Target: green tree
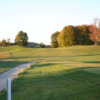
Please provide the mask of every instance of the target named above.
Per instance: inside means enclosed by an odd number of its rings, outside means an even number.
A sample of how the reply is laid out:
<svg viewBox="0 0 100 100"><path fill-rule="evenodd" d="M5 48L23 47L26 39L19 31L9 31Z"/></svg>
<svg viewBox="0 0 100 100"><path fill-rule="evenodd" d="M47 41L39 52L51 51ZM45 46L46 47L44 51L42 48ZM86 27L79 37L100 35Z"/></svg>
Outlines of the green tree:
<svg viewBox="0 0 100 100"><path fill-rule="evenodd" d="M93 36L92 34L90 39L90 32L89 27L91 26L87 25L75 26L70 25L65 27L64 27L62 31L61 31L57 37L57 43L54 41L50 42L52 43L52 47L56 46L56 45L60 47L68 46L77 45L92 45L93 44L92 37ZM55 34L52 34L52 39L56 39L54 38ZM100 33L100 30L98 29L99 34ZM100 35L97 35L99 36L100 36ZM99 41L99 38L98 39Z"/></svg>
<svg viewBox="0 0 100 100"><path fill-rule="evenodd" d="M45 48L45 44L42 42L41 41L40 46L41 48Z"/></svg>
<svg viewBox="0 0 100 100"><path fill-rule="evenodd" d="M28 37L27 33L23 32L24 31L19 31L16 37L15 38L15 43L21 46L27 46L28 44Z"/></svg>
<svg viewBox="0 0 100 100"><path fill-rule="evenodd" d="M75 43L75 35L74 37L75 34L74 27L70 25L65 27L64 26L62 38L62 42L64 46L70 46L75 45L76 41Z"/></svg>
<svg viewBox="0 0 100 100"><path fill-rule="evenodd" d="M59 32L58 31L54 33L51 35L51 47L56 48L58 47L57 36L58 38Z"/></svg>
<svg viewBox="0 0 100 100"><path fill-rule="evenodd" d="M75 26L75 37L76 45L89 45L94 43L90 40L89 35L90 31L89 30L88 25L83 25L79 26Z"/></svg>

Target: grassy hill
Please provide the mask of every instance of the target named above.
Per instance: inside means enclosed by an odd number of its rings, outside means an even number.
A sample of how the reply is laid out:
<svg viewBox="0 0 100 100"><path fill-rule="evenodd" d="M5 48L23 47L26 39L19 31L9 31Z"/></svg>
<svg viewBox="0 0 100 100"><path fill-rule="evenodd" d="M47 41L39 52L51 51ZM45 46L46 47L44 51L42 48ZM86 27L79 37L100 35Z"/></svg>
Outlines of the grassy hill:
<svg viewBox="0 0 100 100"><path fill-rule="evenodd" d="M1 64L0 68L3 68L1 69L0 70L0 72L2 72L9 69L22 63L31 62L35 62L33 61L40 62L45 62L61 64L73 67L96 67L100 66L99 64L100 62L100 46L75 46L63 48L29 48L17 46L13 46L9 47L0 47L0 60ZM6 60L6 64L5 62Z"/></svg>
<svg viewBox="0 0 100 100"><path fill-rule="evenodd" d="M1 47L0 49L0 53L2 56L0 56L0 58L8 58L15 60L23 61L27 61L27 60L31 61L35 60L33 61L39 61L41 59L43 61L50 61L62 59L63 60L70 60L70 59L74 61L93 61L91 60L96 61L100 60L98 59L100 56L100 46L75 46L63 48L28 48L16 46L13 46L9 47ZM3 55L4 53L4 57L3 57L2 53ZM50 58L49 60L47 59ZM56 58L58 59L55 59Z"/></svg>
<svg viewBox="0 0 100 100"><path fill-rule="evenodd" d="M54 99L63 100L100 100L100 94L99 96L100 90L100 46L75 46L63 48L28 48L16 46L13 46L9 47L1 47L0 50L0 54L6 54L10 56L3 57L3 55L0 59L0 66L6 62L8 64L6 64L1 68L6 67L10 62L10 66L14 67L14 65L22 63L31 62L35 62L33 61L40 62L35 65L31 66L31 68L25 70L23 73L19 74L18 78L14 80L12 87L12 99L17 100L44 100L56 100ZM3 91L0 94L0 99L5 100L6 100L6 93L7 92ZM12 67L7 66L10 68Z"/></svg>
<svg viewBox="0 0 100 100"><path fill-rule="evenodd" d="M28 48L16 46L13 46L9 47L1 47L0 50L0 54L2 54L0 61L12 61L23 62L21 63L26 62L35 62L33 61L40 62L44 62L64 64L65 65L75 67L98 67L100 62L100 46L75 46L63 48ZM3 58L3 54L5 54L4 57ZM6 54L7 56L6 58L5 56Z"/></svg>

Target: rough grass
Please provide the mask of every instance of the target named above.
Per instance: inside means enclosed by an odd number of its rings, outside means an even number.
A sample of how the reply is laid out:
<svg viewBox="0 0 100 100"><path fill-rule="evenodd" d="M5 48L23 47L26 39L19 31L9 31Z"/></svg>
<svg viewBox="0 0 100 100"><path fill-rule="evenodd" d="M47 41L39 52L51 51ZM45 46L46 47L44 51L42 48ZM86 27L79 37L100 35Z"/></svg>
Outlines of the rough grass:
<svg viewBox="0 0 100 100"><path fill-rule="evenodd" d="M85 72L82 68L68 67L63 65L55 64L44 63L40 63L40 64L35 65L31 67L31 68L24 71L25 72L20 74L18 79L14 80L12 87L12 100L57 100L55 99L60 100L100 100L100 75L96 75L96 74ZM6 100L6 94L4 93L3 92L1 96L1 100Z"/></svg>
<svg viewBox="0 0 100 100"><path fill-rule="evenodd" d="M2 51L0 54L0 58L6 58L10 57L10 54L5 52L3 53Z"/></svg>

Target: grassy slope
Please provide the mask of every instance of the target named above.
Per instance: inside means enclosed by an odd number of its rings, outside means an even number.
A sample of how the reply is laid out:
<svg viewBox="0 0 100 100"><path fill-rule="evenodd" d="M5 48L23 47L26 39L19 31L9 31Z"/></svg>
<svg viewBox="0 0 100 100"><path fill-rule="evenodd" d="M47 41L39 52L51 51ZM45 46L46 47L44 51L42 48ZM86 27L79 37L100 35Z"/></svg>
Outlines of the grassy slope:
<svg viewBox="0 0 100 100"><path fill-rule="evenodd" d="M2 61L9 61L26 62L34 62L32 61L41 62L58 63L63 64L68 66L77 67L96 67L100 66L99 63L100 65L100 46L76 46L65 48L55 48L57 49L53 48L46 49L44 48L45 49L37 48L39 49L25 48L17 46L13 46L11 47L6 47L6 48L4 47L0 48L0 53L4 53L9 55L9 57L5 59L6 58L1 58Z"/></svg>
<svg viewBox="0 0 100 100"><path fill-rule="evenodd" d="M11 58L15 60L24 61L30 60L28 61L34 61L32 60L37 61L62 61L60 60L65 61L76 61L87 62L96 61L100 61L98 58L100 57L100 46L76 46L65 48L55 48L57 49L53 48L46 49L44 48L45 49L41 48L43 49L39 48L35 49L29 48L25 48L17 46L14 46L10 47L4 48L0 48L0 53L8 53L10 59ZM10 54L12 55L9 55Z"/></svg>
<svg viewBox="0 0 100 100"><path fill-rule="evenodd" d="M27 70L23 73L19 75L19 78L14 81L12 90L13 94L12 95L12 99L17 100L34 100L32 99L41 100L56 100L54 99L63 100L85 100L83 99L90 100L100 100L100 95L99 97L100 89L100 75L98 74L100 71L96 71L99 70L100 70L100 46L96 47L97 46L75 46L66 48L62 48L52 49L54 48L46 49L36 49L19 47L13 46L15 47L0 48L0 52L7 53L11 53L11 55L7 58L1 58L2 61L10 60L19 61L17 62L27 61L31 62L35 61L39 62L39 61L44 62L46 63L42 63L38 64ZM0 99L5 100L6 100L6 95L4 91L0 94ZM98 69L93 70L93 67L95 67Z"/></svg>

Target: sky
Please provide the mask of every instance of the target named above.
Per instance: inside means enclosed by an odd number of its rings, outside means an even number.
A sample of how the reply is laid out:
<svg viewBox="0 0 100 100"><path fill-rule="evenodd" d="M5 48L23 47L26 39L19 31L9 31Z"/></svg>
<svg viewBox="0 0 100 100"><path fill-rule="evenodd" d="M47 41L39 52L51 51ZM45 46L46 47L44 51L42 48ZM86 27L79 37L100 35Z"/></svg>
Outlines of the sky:
<svg viewBox="0 0 100 100"><path fill-rule="evenodd" d="M0 40L10 38L12 43L13 42L14 42L15 37L18 33L20 31L26 32L27 33L29 38L29 42L34 42L38 43L42 42L45 44L50 44L51 40L51 34L57 31L61 31L65 26L70 25L74 25L91 24L94 18L100 18L100 0L0 0Z"/></svg>

